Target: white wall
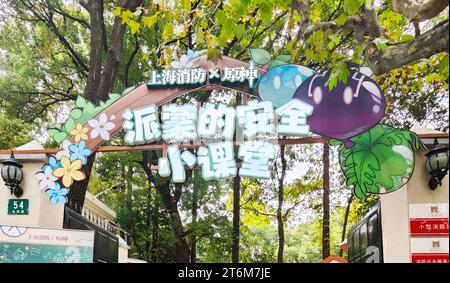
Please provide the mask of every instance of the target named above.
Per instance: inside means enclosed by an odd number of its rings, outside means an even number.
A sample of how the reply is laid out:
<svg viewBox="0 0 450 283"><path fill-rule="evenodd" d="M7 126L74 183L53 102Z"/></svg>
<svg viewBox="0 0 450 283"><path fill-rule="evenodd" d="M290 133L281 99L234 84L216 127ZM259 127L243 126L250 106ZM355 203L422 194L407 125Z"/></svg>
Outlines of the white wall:
<svg viewBox="0 0 450 283"><path fill-rule="evenodd" d="M418 151L415 157L415 169L413 174L407 185L395 192L380 196L381 204L381 208L383 247L384 262L389 263L398 263L411 262L410 249L409 206L410 203L449 203L449 190L448 175L443 179L442 186L438 187L435 191L430 190L427 185L430 176L425 167L425 163L426 159L425 155L426 151Z"/></svg>
<svg viewBox="0 0 450 283"><path fill-rule="evenodd" d="M62 228L63 224L64 205L60 203L52 205L49 198L44 191L39 189L39 185L38 181L35 177L35 173L39 171L44 164L44 160L18 160L22 163L23 179L21 185L24 191L23 195L21 199L29 199L29 215L8 215L8 200L17 198L15 196L10 194L9 188L7 188L2 180L0 180L0 224L19 226L51 228Z"/></svg>

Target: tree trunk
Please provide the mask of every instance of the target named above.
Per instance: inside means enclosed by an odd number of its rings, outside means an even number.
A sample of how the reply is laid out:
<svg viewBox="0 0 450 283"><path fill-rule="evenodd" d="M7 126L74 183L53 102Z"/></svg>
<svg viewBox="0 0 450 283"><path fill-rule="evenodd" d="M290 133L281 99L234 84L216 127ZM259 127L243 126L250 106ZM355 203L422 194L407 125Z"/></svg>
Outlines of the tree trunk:
<svg viewBox="0 0 450 283"><path fill-rule="evenodd" d="M172 228L177 241L175 256L177 263L190 263L190 253L188 244L186 240L182 222L178 209L177 204L178 203L170 194L170 190L169 183L164 184L164 185L156 187L158 192L165 207L169 213Z"/></svg>
<svg viewBox="0 0 450 283"><path fill-rule="evenodd" d="M147 204L146 212L145 225L148 229L149 230L153 229L152 226L152 214L151 216L152 196L151 188L150 185L148 189L146 192L146 199L147 201L146 206ZM145 258L148 263L152 260L152 251L151 240L149 237L145 237Z"/></svg>
<svg viewBox="0 0 450 283"><path fill-rule="evenodd" d="M348 202L345 213L344 218L342 233L341 238L341 244L345 239L346 237L346 233L348 220L351 204L353 200L353 195L352 193L348 200ZM339 256L343 257L342 256L344 251L342 250L344 249L340 249L339 254Z"/></svg>
<svg viewBox="0 0 450 283"><path fill-rule="evenodd" d="M139 244L138 237L138 233L136 228L135 221L132 208L133 204L133 200L132 185L130 181L133 177L133 167L129 166L124 166L123 171L123 177L122 175L123 180L126 180L126 208L128 212L130 217L126 221L126 225L125 229L131 233L131 238L136 248L139 255L144 258L147 252L144 247Z"/></svg>
<svg viewBox="0 0 450 283"><path fill-rule="evenodd" d="M233 239L232 248L232 261L233 263L237 263L239 262L239 258L240 228L240 188L241 190L240 183L240 176L236 176L233 180L233 226L232 241Z"/></svg>
<svg viewBox="0 0 450 283"><path fill-rule="evenodd" d="M285 240L284 231L284 223L283 219L282 210L284 194L284 182L287 164L286 165L285 152L285 145L280 145L281 169L281 174L278 180L278 200L277 215L278 237L278 244L277 263L283 263L284 245Z"/></svg>
<svg viewBox="0 0 450 283"><path fill-rule="evenodd" d="M323 150L323 216L322 239L322 257L323 259L327 258L330 254L330 199L329 176L329 164L330 166L329 157L329 145L325 142Z"/></svg>
<svg viewBox="0 0 450 283"><path fill-rule="evenodd" d="M99 87L101 80L102 60L103 54L102 43L104 39L104 31L102 26L104 21L103 16L103 0L90 0L88 3L88 9L90 17L91 30L90 37L90 45L89 70L87 82L84 91L84 97L88 100L97 105L100 101L98 94Z"/></svg>
<svg viewBox="0 0 450 283"><path fill-rule="evenodd" d="M181 263L190 263L190 253L189 246L186 240L185 236L184 229L178 209L177 205L181 194L182 184L175 184L175 191L173 197L170 191L170 181L163 183L158 182L157 184L154 180L154 176L149 167L149 161L148 152L143 152L143 159L141 164L147 176L148 181L155 187L165 208L169 214L170 221L174 235L177 241L175 252L175 256L176 262Z"/></svg>
<svg viewBox="0 0 450 283"><path fill-rule="evenodd" d="M87 163L83 167L85 174L86 178L81 181L75 181L70 188L69 192L67 196L70 202L66 204L76 211L80 213L84 204L85 196L90 177L95 159L96 154L94 151L87 159Z"/></svg>
<svg viewBox="0 0 450 283"><path fill-rule="evenodd" d="M119 66L120 58L123 48L123 43L126 25L121 24L121 18L115 16L111 37L110 44L102 71L103 54L102 49L105 43L103 8L103 1L99 0L89 0L86 6L89 12L90 18L91 32L89 72L88 78L84 92L84 97L89 101L97 105L103 100L107 99L116 79ZM79 182L75 182L71 187L68 196L72 203L81 211L89 181L92 167L95 157L95 152L88 159L87 163L83 168L86 178ZM119 3L124 9L135 10L142 2L142 0L124 0Z"/></svg>
<svg viewBox="0 0 450 283"><path fill-rule="evenodd" d="M198 199L198 191L197 184L195 181L195 175L194 178L193 186L192 199L192 223L191 244L191 263L196 263L196 257L197 237L197 229Z"/></svg>
<svg viewBox="0 0 450 283"><path fill-rule="evenodd" d="M152 248L151 246L152 254L152 261L155 263L159 262L158 261L158 254L157 250L158 240L159 218L159 198L156 191L154 193L153 214L152 236Z"/></svg>
<svg viewBox="0 0 450 283"><path fill-rule="evenodd" d="M232 246L232 263L239 263L240 236L240 205L241 185L240 183L241 179L239 173L233 179L233 215ZM247 104L247 97L244 93L242 96L238 94L236 97L236 101L237 105L243 104ZM234 153L236 162L238 162L237 155L238 157L238 148L235 148ZM237 128L234 134L234 140L237 140Z"/></svg>

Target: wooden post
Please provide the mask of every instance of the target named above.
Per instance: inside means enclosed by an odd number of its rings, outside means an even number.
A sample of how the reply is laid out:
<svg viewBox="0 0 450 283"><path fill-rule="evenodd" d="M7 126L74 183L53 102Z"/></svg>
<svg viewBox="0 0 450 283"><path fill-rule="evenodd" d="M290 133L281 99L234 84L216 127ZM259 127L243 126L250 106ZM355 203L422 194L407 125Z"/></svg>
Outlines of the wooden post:
<svg viewBox="0 0 450 283"><path fill-rule="evenodd" d="M330 256L330 202L329 171L330 162L329 159L329 147L328 143L325 143L323 149L323 211L322 244L322 258L324 259Z"/></svg>

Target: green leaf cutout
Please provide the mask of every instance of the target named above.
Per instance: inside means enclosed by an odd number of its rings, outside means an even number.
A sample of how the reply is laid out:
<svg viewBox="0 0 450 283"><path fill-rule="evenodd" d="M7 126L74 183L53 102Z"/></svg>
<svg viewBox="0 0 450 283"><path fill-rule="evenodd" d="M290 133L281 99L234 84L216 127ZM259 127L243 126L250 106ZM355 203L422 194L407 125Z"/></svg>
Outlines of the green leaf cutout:
<svg viewBox="0 0 450 283"><path fill-rule="evenodd" d="M53 140L57 142L57 143L61 143L64 140L69 136L66 132L61 131L57 133L52 136Z"/></svg>
<svg viewBox="0 0 450 283"><path fill-rule="evenodd" d="M267 51L263 49L257 48L253 49L250 49L250 55L252 59L256 64L263 65L270 63L272 59L271 56L271 54Z"/></svg>
<svg viewBox="0 0 450 283"><path fill-rule="evenodd" d="M60 129L54 128L49 128L48 130L47 128L47 132L50 137L52 137L56 134L60 132Z"/></svg>
<svg viewBox="0 0 450 283"><path fill-rule="evenodd" d="M279 55L274 58L274 62L275 60L280 61L285 63L289 63L291 59L291 55L285 54L283 55Z"/></svg>
<svg viewBox="0 0 450 283"><path fill-rule="evenodd" d="M67 133L71 131L71 130L75 128L76 124L75 120L71 117L69 117L66 121L63 128L64 128L64 129Z"/></svg>
<svg viewBox="0 0 450 283"><path fill-rule="evenodd" d="M275 60L271 61L269 69L274 68L274 67L287 64L286 62L279 60Z"/></svg>
<svg viewBox="0 0 450 283"><path fill-rule="evenodd" d="M70 112L69 117L64 124L62 124L60 129L54 128L48 129L47 134L54 140L58 143L60 143L64 140L70 136L70 132L78 123L84 125L91 119L106 108L119 99L122 95L111 93L108 100L100 102L98 107L96 106L82 97L78 96L75 103L76 107Z"/></svg>
<svg viewBox="0 0 450 283"><path fill-rule="evenodd" d="M81 118L83 113L82 114L82 110L78 108L73 109L70 113L70 117L74 119L75 120L77 120Z"/></svg>
<svg viewBox="0 0 450 283"><path fill-rule="evenodd" d="M82 108L84 108L87 102L82 96L78 96L76 100L76 103L75 103L77 107Z"/></svg>
<svg viewBox="0 0 450 283"><path fill-rule="evenodd" d="M401 188L410 178L414 170L414 151L425 147L420 139L415 133L405 130L398 130L385 125L378 124L370 130L352 138L352 140L356 144L351 148L345 148L342 142L335 140L330 140L330 145L339 145L340 161L341 168L347 180L346 185L353 186L354 194L359 198L364 198L369 194L389 193Z"/></svg>

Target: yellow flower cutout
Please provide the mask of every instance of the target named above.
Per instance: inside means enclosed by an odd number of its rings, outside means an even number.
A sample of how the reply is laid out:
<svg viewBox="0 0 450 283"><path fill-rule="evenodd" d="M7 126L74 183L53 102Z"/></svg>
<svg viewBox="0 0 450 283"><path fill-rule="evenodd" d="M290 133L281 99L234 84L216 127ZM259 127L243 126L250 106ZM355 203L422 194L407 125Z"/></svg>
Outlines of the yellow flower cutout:
<svg viewBox="0 0 450 283"><path fill-rule="evenodd" d="M78 143L81 139L86 140L88 139L87 133L89 129L88 127L84 127L80 124L78 123L74 129L70 131L70 134L75 137L75 142Z"/></svg>
<svg viewBox="0 0 450 283"><path fill-rule="evenodd" d="M80 181L84 179L85 179L85 175L82 171L78 170L82 167L82 161L78 159L72 162L65 156L63 156L60 161L61 163L61 168L56 168L53 173L54 176L60 178L62 177L62 182L64 186L68 188L72 185L73 181L73 180Z"/></svg>

